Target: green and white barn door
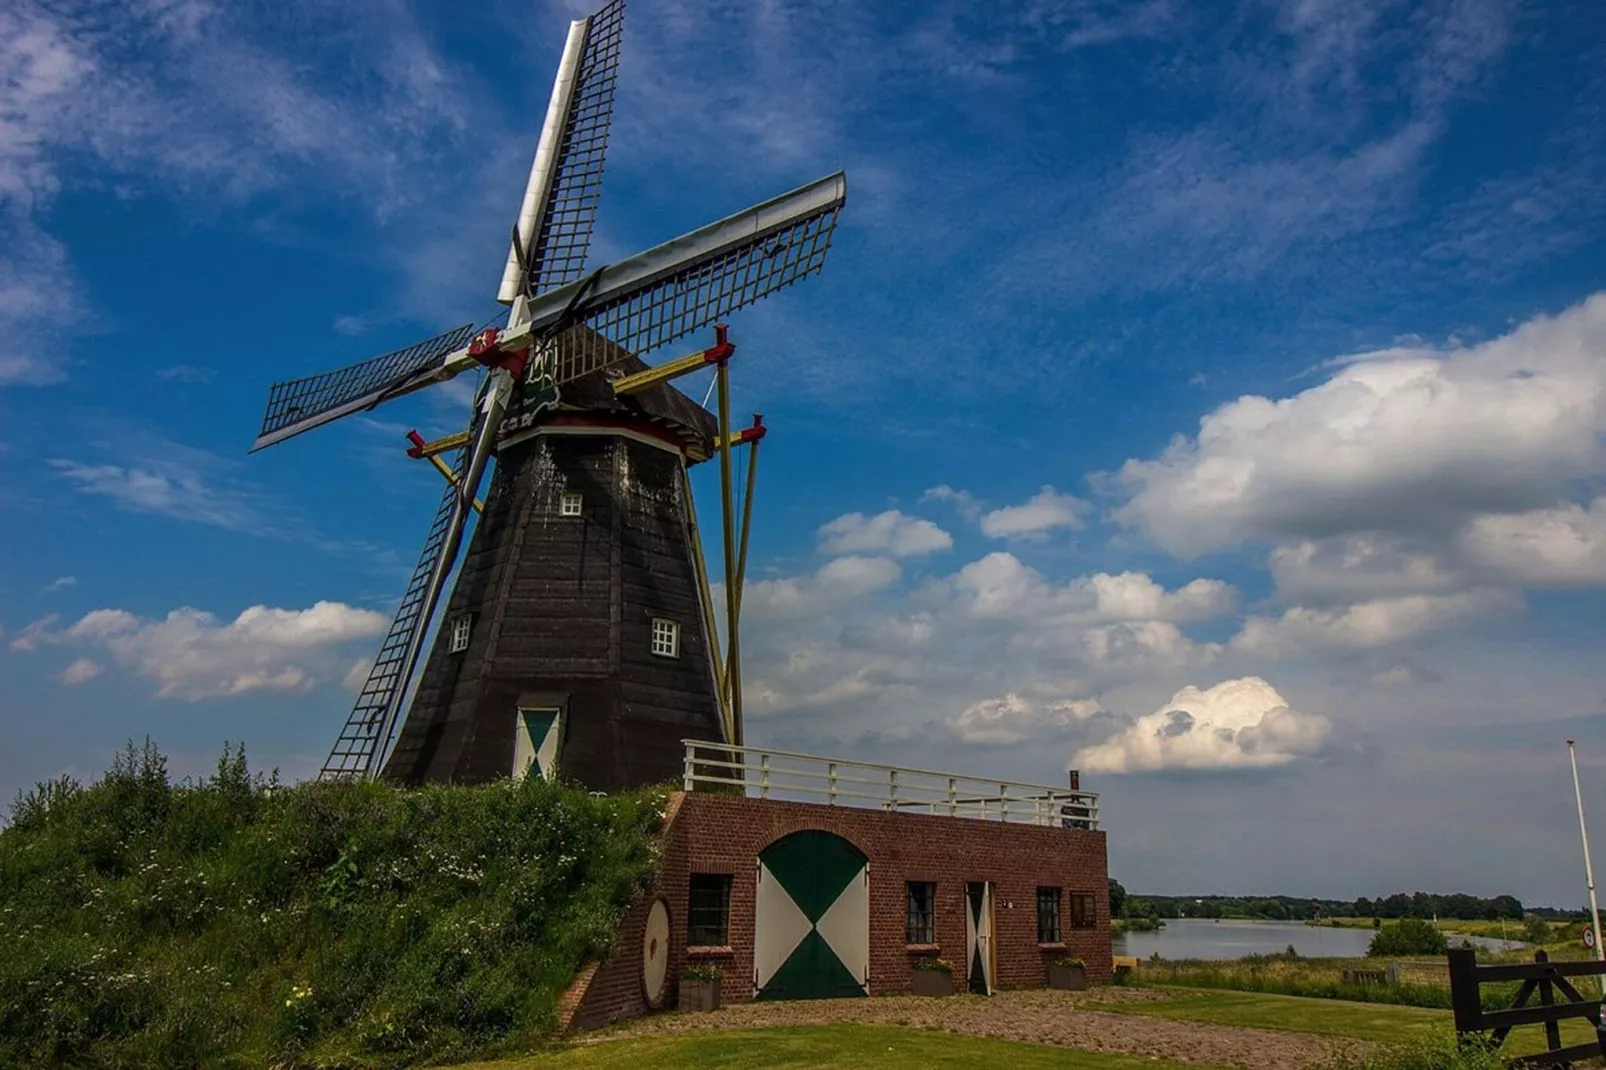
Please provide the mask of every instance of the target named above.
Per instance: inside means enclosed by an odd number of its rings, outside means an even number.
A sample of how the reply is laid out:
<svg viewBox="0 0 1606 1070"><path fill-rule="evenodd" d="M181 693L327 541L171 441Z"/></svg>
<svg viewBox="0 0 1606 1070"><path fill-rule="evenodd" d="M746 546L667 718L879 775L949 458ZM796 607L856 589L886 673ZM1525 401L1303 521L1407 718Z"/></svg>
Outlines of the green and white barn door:
<svg viewBox="0 0 1606 1070"><path fill-rule="evenodd" d="M847 840L821 830L803 830L784 837L767 846L758 858L755 912L755 999L835 998L868 994L869 939L868 858Z"/></svg>
<svg viewBox="0 0 1606 1070"><path fill-rule="evenodd" d="M517 718L512 775L515 780L532 774L543 779L551 779L555 776L561 731L561 710L556 708L522 708L517 711Z"/></svg>
<svg viewBox="0 0 1606 1070"><path fill-rule="evenodd" d="M966 976L968 989L972 992L987 995L993 994L995 963L993 941L993 917L992 888L990 882L971 882L966 884Z"/></svg>

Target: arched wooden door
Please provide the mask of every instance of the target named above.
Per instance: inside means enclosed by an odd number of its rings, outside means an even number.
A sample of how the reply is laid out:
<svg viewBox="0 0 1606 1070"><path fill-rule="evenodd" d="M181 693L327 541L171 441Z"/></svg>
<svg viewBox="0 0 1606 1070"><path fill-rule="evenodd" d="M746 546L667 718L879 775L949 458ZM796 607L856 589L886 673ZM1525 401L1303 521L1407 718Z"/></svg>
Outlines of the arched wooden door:
<svg viewBox="0 0 1606 1070"><path fill-rule="evenodd" d="M755 999L835 998L868 994L869 935L868 859L851 842L822 830L803 830L784 837L767 846L758 858L755 915Z"/></svg>

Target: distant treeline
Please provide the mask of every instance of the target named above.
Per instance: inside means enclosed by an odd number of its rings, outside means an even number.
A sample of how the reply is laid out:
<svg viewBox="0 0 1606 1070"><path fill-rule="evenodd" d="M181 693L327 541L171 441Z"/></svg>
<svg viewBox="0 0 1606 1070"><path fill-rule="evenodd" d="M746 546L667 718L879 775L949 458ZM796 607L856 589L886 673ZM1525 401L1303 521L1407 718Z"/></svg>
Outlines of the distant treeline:
<svg viewBox="0 0 1606 1070"><path fill-rule="evenodd" d="M1398 893L1375 899L1364 897L1351 901L1287 896L1244 897L1216 896L1149 896L1127 895L1117 882L1111 881L1111 909L1116 915L1131 918L1235 918L1281 920L1303 920L1313 918L1352 917L1392 919L1407 918L1451 918L1463 920L1521 920L1526 912L1521 901L1507 894L1488 899L1465 894ZM1577 912L1538 907L1530 913L1549 918L1569 917Z"/></svg>

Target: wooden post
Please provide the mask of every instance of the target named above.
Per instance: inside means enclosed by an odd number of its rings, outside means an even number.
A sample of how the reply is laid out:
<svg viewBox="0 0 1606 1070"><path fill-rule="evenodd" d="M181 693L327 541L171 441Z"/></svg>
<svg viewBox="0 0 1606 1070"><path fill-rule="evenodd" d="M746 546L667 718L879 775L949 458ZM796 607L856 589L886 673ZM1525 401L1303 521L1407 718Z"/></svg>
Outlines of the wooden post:
<svg viewBox="0 0 1606 1070"><path fill-rule="evenodd" d="M734 586L735 590L733 618L729 628L730 650L726 664L734 664L738 659L736 640L738 634L747 560L753 497L756 480L756 463L759 439L755 437L749 444L748 468L740 529L739 549L736 561ZM738 705L733 705L731 709L738 709Z"/></svg>
<svg viewBox="0 0 1606 1070"><path fill-rule="evenodd" d="M1559 1021L1553 1018L1544 1022L1544 1029L1548 1051L1555 1051L1561 1048ZM1554 985L1548 977L1542 977L1539 981L1540 1005L1549 1007L1554 1004ZM1535 953L1535 963L1548 963L1548 954L1542 949Z"/></svg>
<svg viewBox="0 0 1606 1070"><path fill-rule="evenodd" d="M715 678L714 682L727 742L734 744L732 720L727 696L724 667L715 626L715 617L708 577L707 564L688 471L682 464L680 475L701 605L709 633L706 637Z"/></svg>
<svg viewBox="0 0 1606 1070"><path fill-rule="evenodd" d="M1451 949L1448 953L1449 978L1454 1026L1458 1036L1481 1031L1483 1015L1480 993L1475 952L1470 949Z"/></svg>
<svg viewBox="0 0 1606 1070"><path fill-rule="evenodd" d="M736 577L736 553L732 488L728 363L722 359L717 365L716 375L720 445L724 556L724 573L729 651L726 667L726 679L729 687L733 745L741 746L743 742L743 727L742 722Z"/></svg>

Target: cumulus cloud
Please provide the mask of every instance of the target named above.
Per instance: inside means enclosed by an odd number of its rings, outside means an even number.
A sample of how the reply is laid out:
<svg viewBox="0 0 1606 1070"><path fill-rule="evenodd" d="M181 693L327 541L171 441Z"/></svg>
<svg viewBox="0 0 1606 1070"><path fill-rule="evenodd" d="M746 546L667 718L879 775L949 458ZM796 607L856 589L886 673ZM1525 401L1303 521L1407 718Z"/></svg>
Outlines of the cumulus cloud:
<svg viewBox="0 0 1606 1070"><path fill-rule="evenodd" d="M1273 658L1292 657L1313 652L1376 649L1419 638L1489 614L1520 611L1524 603L1518 593L1502 589L1478 589L1446 595L1414 595L1374 600L1322 610L1296 605L1276 617L1249 617L1230 644L1237 651Z"/></svg>
<svg viewBox="0 0 1606 1070"><path fill-rule="evenodd" d="M1588 508L1571 502L1555 508L1505 515L1487 515L1476 518L1460 536L1459 546L1471 564L1526 586L1578 586L1606 584L1606 497L1600 497Z"/></svg>
<svg viewBox="0 0 1606 1070"><path fill-rule="evenodd" d="M1181 621L1207 619L1230 610L1236 598L1233 587L1215 579L1197 579L1170 593L1143 572L1100 573L1056 585L1012 554L998 550L964 566L945 583L956 605L968 616L987 619L1034 619L1058 623L1160 620Z"/></svg>
<svg viewBox="0 0 1606 1070"><path fill-rule="evenodd" d="M1317 752L1332 727L1324 716L1296 712L1266 680L1252 676L1223 682L1203 691L1192 685L1176 693L1168 703L1100 744L1080 749L1072 759L1072 766L1091 773L1122 773L1174 769L1205 770L1267 768L1286 765Z"/></svg>
<svg viewBox="0 0 1606 1070"><path fill-rule="evenodd" d="M70 686L80 684L96 677L102 672L102 667L96 662L88 658L81 658L74 661L60 674L60 678L63 683Z"/></svg>
<svg viewBox="0 0 1606 1070"><path fill-rule="evenodd" d="M309 691L321 674L333 672L342 645L384 633L390 622L383 614L325 600L301 611L254 605L226 624L207 612L191 608L176 609L160 619L148 619L120 609L96 609L65 629L54 629L54 617L35 622L10 645L16 651L34 650L44 645L92 645L102 648L120 665L157 684L157 696L193 701L260 690ZM66 671L70 675L76 668L81 680L63 679L70 683L88 679L85 658Z"/></svg>
<svg viewBox="0 0 1606 1070"><path fill-rule="evenodd" d="M980 518L983 507L981 502L971 492L954 488L946 484L942 484L924 491L921 502L942 502L950 504L967 520L974 521Z"/></svg>
<svg viewBox="0 0 1606 1070"><path fill-rule="evenodd" d="M845 514L823 525L818 532L820 547L826 553L834 555L853 554L884 554L894 557L916 556L951 549L954 543L950 535L931 521L906 515L897 510L888 510L872 517L858 512Z"/></svg>
<svg viewBox="0 0 1606 1070"><path fill-rule="evenodd" d="M1082 725L1105 711L1095 699L1076 699L1048 701L1036 701L1013 692L1000 697L984 699L969 705L948 723L960 741L972 744L1010 745L1033 741L1046 742Z"/></svg>
<svg viewBox="0 0 1606 1070"><path fill-rule="evenodd" d="M1469 583L1460 569L1447 562L1442 548L1426 542L1364 533L1319 540L1300 540L1275 547L1268 562L1280 597L1285 601L1311 605L1346 603L1402 595L1453 593Z"/></svg>
<svg viewBox="0 0 1606 1070"><path fill-rule="evenodd" d="M1038 493L1024 503L992 510L981 517L981 529L986 536L1001 538L1023 538L1040 537L1057 528L1078 529L1084 526L1083 517L1088 508L1088 504L1072 495L1059 493L1051 486L1045 485Z"/></svg>
<svg viewBox="0 0 1606 1070"><path fill-rule="evenodd" d="M743 591L743 617L794 617L807 615L893 586L901 577L900 565L888 558L849 555L831 560L811 575L745 583Z"/></svg>
<svg viewBox="0 0 1606 1070"><path fill-rule="evenodd" d="M1361 531L1447 536L1479 517L1551 508L1567 497L1569 481L1606 472L1601 436L1606 429L1606 294L1598 294L1556 316L1538 316L1499 339L1442 352L1420 348L1397 348L1350 359L1319 385L1282 400L1247 395L1206 414L1195 437L1177 439L1155 460L1128 460L1113 481L1129 498L1114 515L1175 554L1191 555L1257 539L1320 538Z"/></svg>

